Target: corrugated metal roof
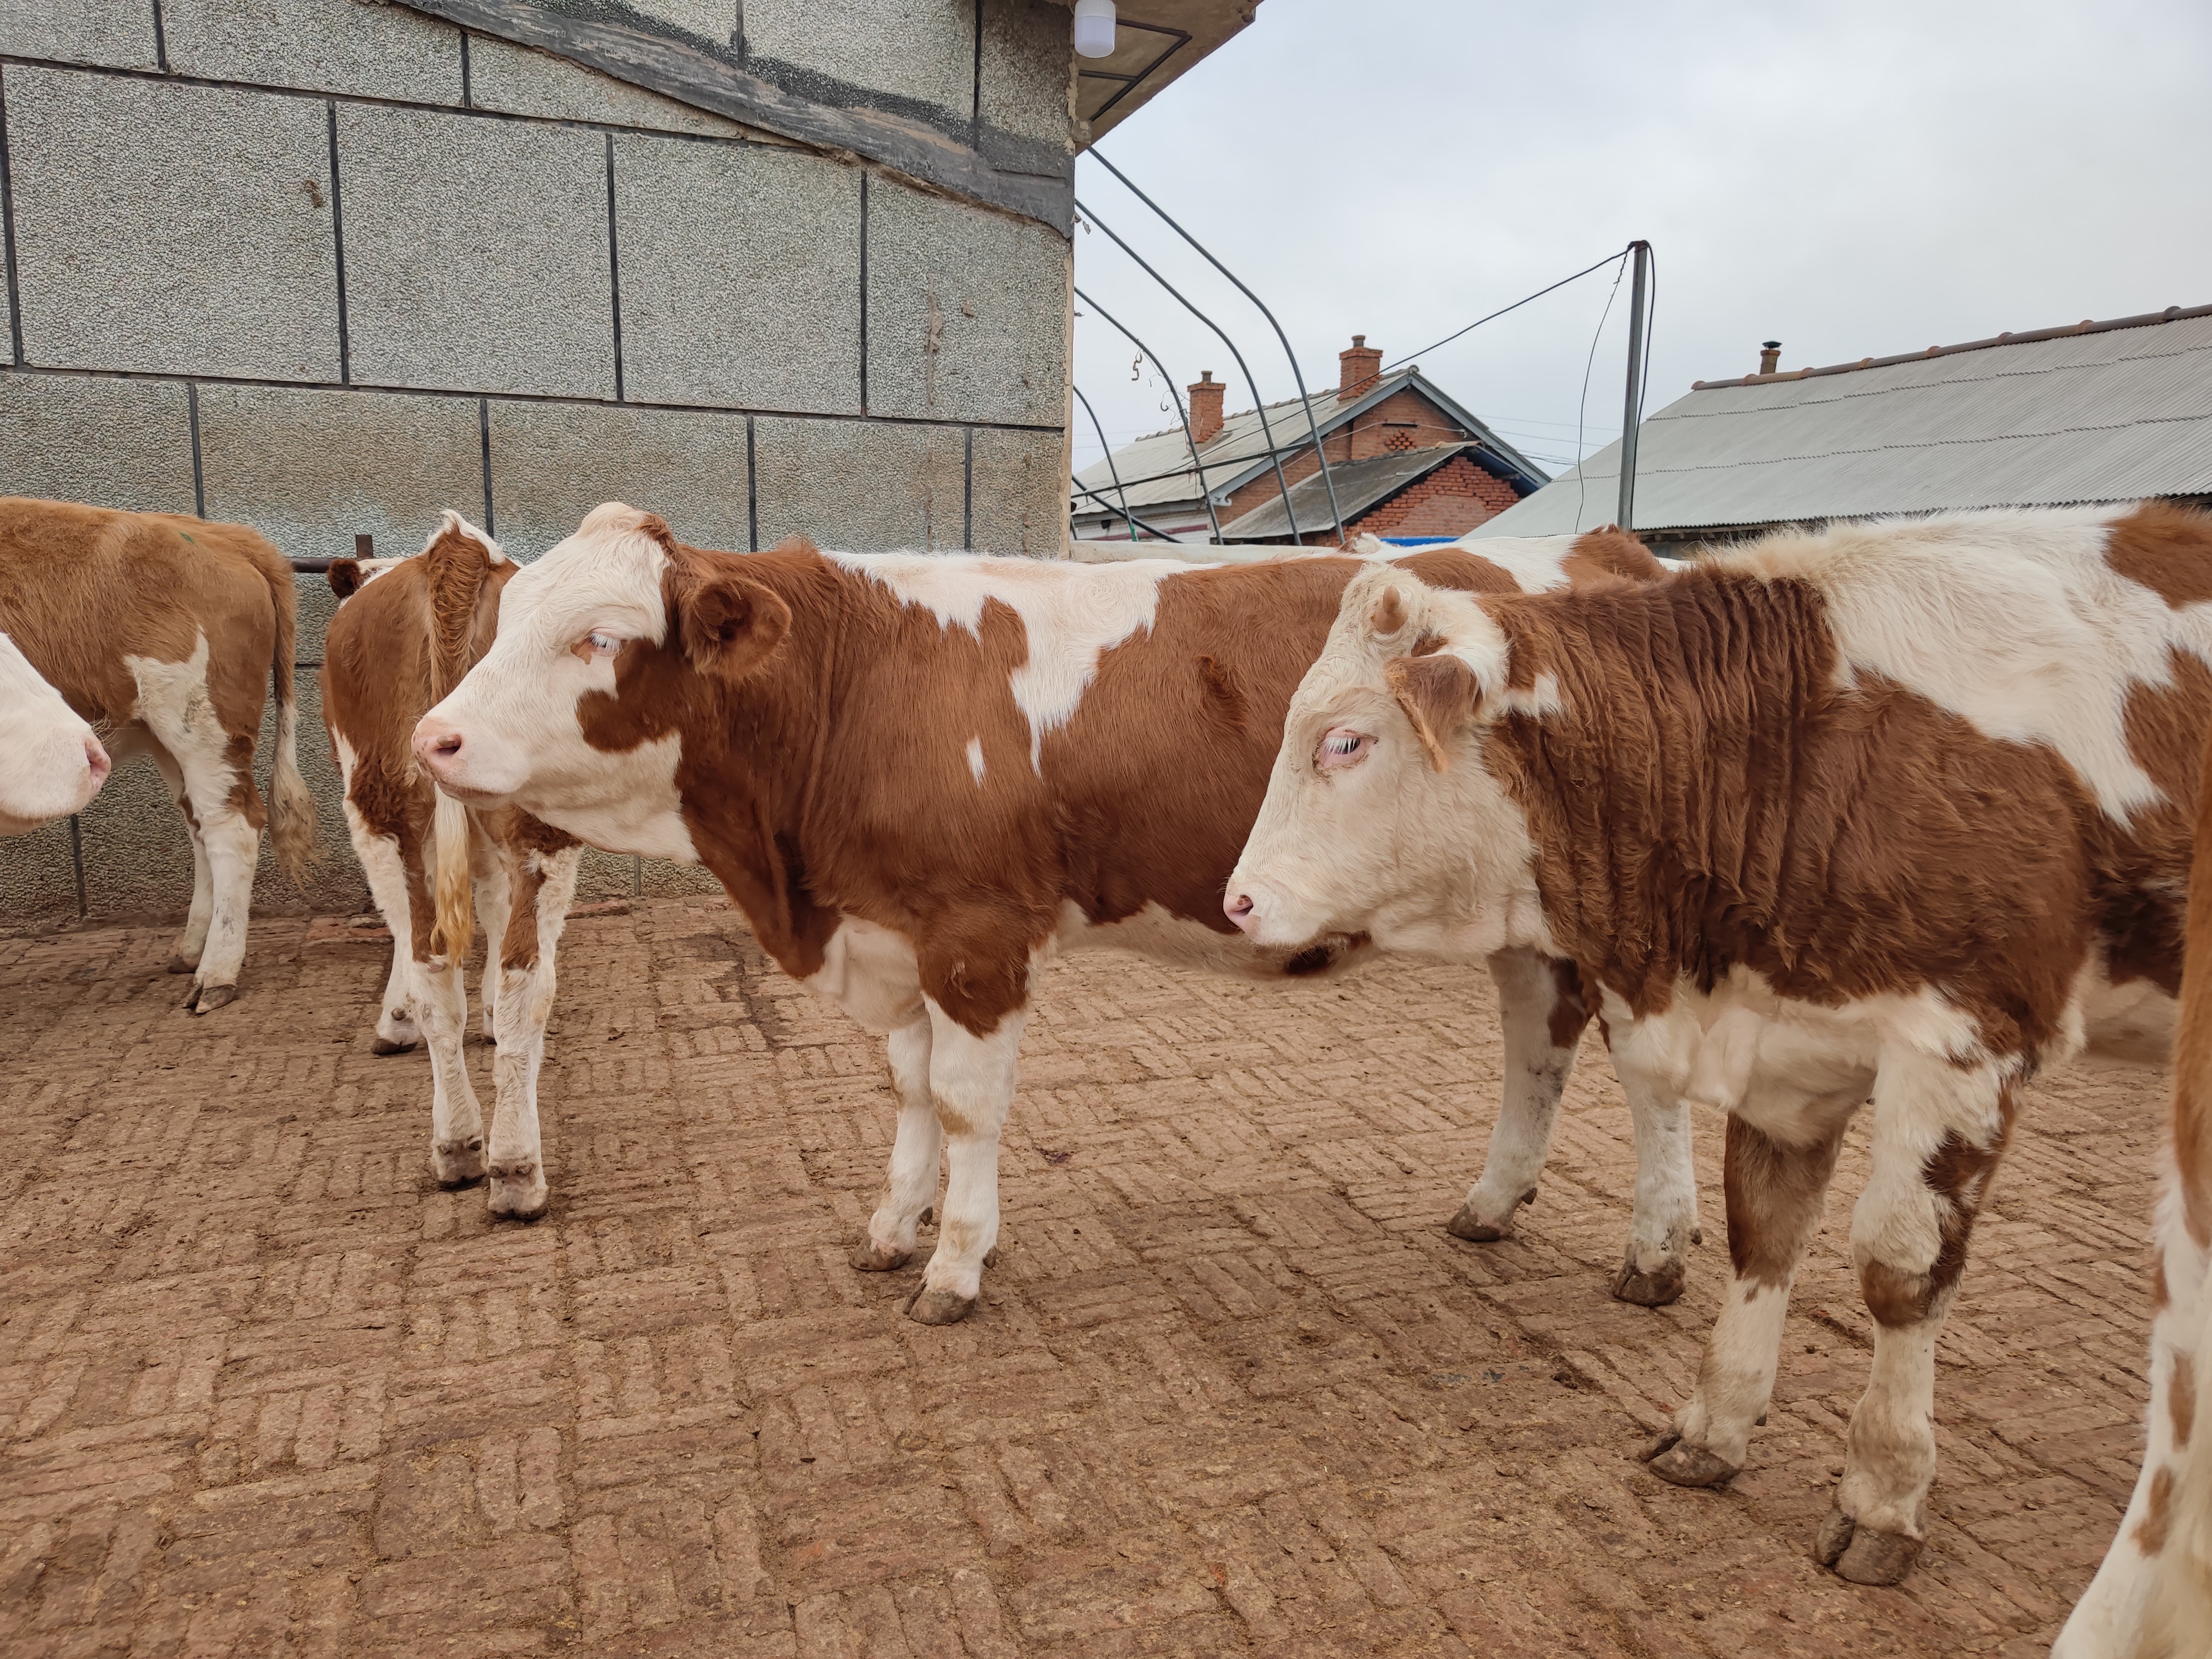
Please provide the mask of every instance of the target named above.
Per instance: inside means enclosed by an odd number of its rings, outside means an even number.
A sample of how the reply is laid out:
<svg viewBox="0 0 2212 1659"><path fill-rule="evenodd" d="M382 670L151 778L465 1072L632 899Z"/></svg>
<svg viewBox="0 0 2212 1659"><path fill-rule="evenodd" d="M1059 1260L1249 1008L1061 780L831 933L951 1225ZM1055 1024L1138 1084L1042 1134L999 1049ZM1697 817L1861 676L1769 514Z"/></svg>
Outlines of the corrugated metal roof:
<svg viewBox="0 0 2212 1659"><path fill-rule="evenodd" d="M1640 426L1634 516L1638 530L1660 531L2014 505L2056 505L2212 492L2212 307L1940 349L1918 356L1722 382L1704 382ZM1618 442L1474 531L1477 538L1567 533L1609 523L1617 515Z"/></svg>
<svg viewBox="0 0 2212 1659"><path fill-rule="evenodd" d="M1188 502L1196 509L1200 499L1199 477L1184 431L1180 426L1136 439L1112 453L1111 468L1104 458L1078 472L1075 481L1117 506L1122 499L1114 479L1117 472L1129 507L1143 518L1146 507ZM1413 368L1384 377L1352 402L1340 402L1334 391L1312 395L1313 420L1323 435L1409 386L1433 402L1501 459L1539 486L1547 476ZM1249 410L1226 416L1221 430L1198 448L1206 484L1217 501L1269 469L1267 436L1257 411ZM1265 405L1276 449L1287 459L1294 447L1312 447L1307 417L1297 398ZM1089 497L1075 496L1074 511L1079 514L1111 510Z"/></svg>
<svg viewBox="0 0 2212 1659"><path fill-rule="evenodd" d="M1454 456L1477 447L1472 443L1455 443L1389 453L1331 466L1339 504L1347 520L1444 464ZM1279 493L1221 528L1224 541L1295 540L1298 535L1329 531L1332 526L1328 496L1318 471L1291 485L1291 505L1298 522L1294 530Z"/></svg>

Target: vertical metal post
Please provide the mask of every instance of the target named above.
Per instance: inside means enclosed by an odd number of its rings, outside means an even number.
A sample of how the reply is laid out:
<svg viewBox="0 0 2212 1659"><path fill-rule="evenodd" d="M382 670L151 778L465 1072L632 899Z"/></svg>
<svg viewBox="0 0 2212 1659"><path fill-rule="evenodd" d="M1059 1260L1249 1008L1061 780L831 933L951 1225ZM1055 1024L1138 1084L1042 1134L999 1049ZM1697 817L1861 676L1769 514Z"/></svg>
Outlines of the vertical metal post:
<svg viewBox="0 0 2212 1659"><path fill-rule="evenodd" d="M1622 531L1632 531L1645 337L1645 316L1650 246L1647 240L1637 240L1630 245L1634 257L1626 383L1620 462L1620 485L1617 521Z"/></svg>

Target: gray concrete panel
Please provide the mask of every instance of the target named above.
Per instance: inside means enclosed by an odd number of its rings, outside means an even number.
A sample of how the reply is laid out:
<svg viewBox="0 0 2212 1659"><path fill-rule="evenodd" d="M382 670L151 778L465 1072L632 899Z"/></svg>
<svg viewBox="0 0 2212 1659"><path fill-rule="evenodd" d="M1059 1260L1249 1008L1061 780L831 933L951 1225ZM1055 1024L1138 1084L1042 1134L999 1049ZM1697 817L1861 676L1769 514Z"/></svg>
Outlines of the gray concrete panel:
<svg viewBox="0 0 2212 1659"><path fill-rule="evenodd" d="M522 46L491 36L473 35L470 41L471 102L475 107L533 116L720 137L749 136L770 144L787 142L677 100L645 90L552 53Z"/></svg>
<svg viewBox="0 0 2212 1659"><path fill-rule="evenodd" d="M974 102L975 10L972 0L850 0L831 6L817 0L746 0L743 19L747 54L866 89L919 100L964 120L971 114Z"/></svg>
<svg viewBox="0 0 2212 1659"><path fill-rule="evenodd" d="M179 73L262 84L457 105L461 101L460 30L402 6L355 0L161 0L168 63Z"/></svg>
<svg viewBox="0 0 2212 1659"><path fill-rule="evenodd" d="M974 433L973 544L976 551L1058 557L1065 551L1067 519L1067 492L1063 438L1060 433L1033 433L983 428Z"/></svg>
<svg viewBox="0 0 2212 1659"><path fill-rule="evenodd" d="M0 838L0 933L18 924L75 918L78 902L66 818L26 835Z"/></svg>
<svg viewBox="0 0 2212 1659"><path fill-rule="evenodd" d="M199 390L203 471L209 516L250 523L289 557L351 557L356 533L369 533L380 557L418 552L448 506L479 523L483 513L478 405L474 399L313 389L210 385ZM298 661L319 663L324 629L337 603L325 576L301 576Z"/></svg>
<svg viewBox="0 0 2212 1659"><path fill-rule="evenodd" d="M1049 228L909 190L878 175L871 183L869 224L869 407L871 414L1058 425L1064 420L1070 246Z"/></svg>
<svg viewBox="0 0 2212 1659"><path fill-rule="evenodd" d="M740 0L625 0L631 8L642 15L672 25L726 47L734 45L742 8Z"/></svg>
<svg viewBox="0 0 2212 1659"><path fill-rule="evenodd" d="M520 558L534 558L571 533L593 507L611 499L662 514L679 538L696 545L744 551L748 538L745 416L733 414L495 401L490 407L495 532L502 545Z"/></svg>
<svg viewBox="0 0 2212 1659"><path fill-rule="evenodd" d="M1072 10L1046 0L984 0L980 83L980 116L984 125L1067 150L1071 143L1070 96L1074 70Z"/></svg>
<svg viewBox="0 0 2212 1659"><path fill-rule="evenodd" d="M11 69L7 73L8 118L23 332L33 364L292 380L337 380L339 363L335 256L325 108L313 100L58 70Z"/></svg>
<svg viewBox="0 0 2212 1659"><path fill-rule="evenodd" d="M885 423L761 417L757 423L761 545L767 547L787 536L804 535L823 548L848 550L957 550L963 540L964 470L963 434L959 428Z"/></svg>
<svg viewBox="0 0 2212 1659"><path fill-rule="evenodd" d="M186 387L183 384L0 372L0 493L83 501L128 510L192 512L194 497Z"/></svg>
<svg viewBox="0 0 2212 1659"><path fill-rule="evenodd" d="M726 897L725 890L718 878L702 865L684 865L668 860L649 858L640 860L641 892L647 896L690 896Z"/></svg>
<svg viewBox="0 0 2212 1659"><path fill-rule="evenodd" d="M611 854L587 846L582 853L574 902L578 904L634 896L640 885L640 860L633 855Z"/></svg>
<svg viewBox="0 0 2212 1659"><path fill-rule="evenodd" d="M157 63L152 5L135 0L9 0L0 7L0 53L104 66L152 69Z"/></svg>
<svg viewBox="0 0 2212 1659"><path fill-rule="evenodd" d="M600 133L563 127L419 111L345 106L338 117L353 380L360 383L609 398L616 392L604 143Z"/></svg>
<svg viewBox="0 0 2212 1659"><path fill-rule="evenodd" d="M860 171L809 153L627 136L616 140L616 179L626 394L640 400L831 412L860 412Z"/></svg>

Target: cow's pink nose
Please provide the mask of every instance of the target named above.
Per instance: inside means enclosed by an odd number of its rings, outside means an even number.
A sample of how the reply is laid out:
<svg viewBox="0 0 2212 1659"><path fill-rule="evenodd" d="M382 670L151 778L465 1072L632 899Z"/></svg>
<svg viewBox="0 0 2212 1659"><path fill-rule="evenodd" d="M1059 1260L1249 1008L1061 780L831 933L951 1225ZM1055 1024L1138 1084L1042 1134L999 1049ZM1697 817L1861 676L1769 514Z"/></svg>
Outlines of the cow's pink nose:
<svg viewBox="0 0 2212 1659"><path fill-rule="evenodd" d="M418 724L412 744L413 751L422 765L436 776L444 776L457 761L464 746L464 738L459 732L441 724L434 724L427 718Z"/></svg>
<svg viewBox="0 0 2212 1659"><path fill-rule="evenodd" d="M1249 896L1237 894L1224 895L1224 910L1230 920L1242 931L1249 932L1253 924L1254 902Z"/></svg>
<svg viewBox="0 0 2212 1659"><path fill-rule="evenodd" d="M96 737L88 734L84 739L88 768L96 789L110 773L112 764L110 758Z"/></svg>

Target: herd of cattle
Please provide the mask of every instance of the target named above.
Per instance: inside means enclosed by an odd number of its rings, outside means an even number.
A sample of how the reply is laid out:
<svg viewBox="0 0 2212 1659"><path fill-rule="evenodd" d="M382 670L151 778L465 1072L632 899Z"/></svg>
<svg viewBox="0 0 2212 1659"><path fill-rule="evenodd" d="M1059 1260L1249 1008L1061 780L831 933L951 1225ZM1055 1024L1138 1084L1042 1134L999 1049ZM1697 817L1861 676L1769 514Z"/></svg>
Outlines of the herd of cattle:
<svg viewBox="0 0 2212 1659"><path fill-rule="evenodd" d="M2154 1270L2149 1443L2120 1533L2056 1649L2069 1656L2212 1652L2212 1431L2192 1437L2197 1376L2212 1359L2212 880L2188 889L2197 830L2212 849L2212 792L2197 789L2212 722L2212 520L2168 507L1987 513L1783 534L1670 568L1624 532L1215 565L826 554L801 541L744 556L690 548L659 517L611 502L529 567L452 513L417 557L335 566L322 697L353 842L396 945L374 1047L429 1050L434 1171L448 1184L485 1180L493 1212L526 1220L547 1206L536 1094L562 933L583 846L704 863L783 969L886 1038L900 1115L883 1198L851 1260L864 1272L902 1267L934 1207L938 1237L908 1314L936 1325L970 1312L998 1234L997 1153L1040 966L1059 950L1100 944L1260 979L1333 973L1379 950L1484 960L1497 985L1508 1070L1486 1167L1448 1227L1463 1239L1501 1239L1536 1190L1565 1075L1594 1016L1632 1113L1639 1173L1615 1296L1655 1306L1680 1296L1698 1225L1689 1105L1723 1110L1730 1285L1690 1401L1645 1456L1675 1485L1718 1486L1739 1472L1771 1393L1788 1297L1851 1117L1872 1104L1871 1170L1850 1232L1875 1348L1817 1557L1856 1583L1898 1583L1920 1552L1935 1463L1934 1352L1977 1216L2029 1082L2085 1048L2177 1060ZM118 752L151 755L191 824L196 896L175 961L203 1014L235 996L260 830L296 875L313 847L313 809L295 764L290 567L250 529L13 499L0 512L0 832L17 833L86 805ZM489 941L480 992L495 1053L489 1133L465 1065L465 964L479 915ZM270 675L277 708L269 804L254 786L253 754Z"/></svg>

